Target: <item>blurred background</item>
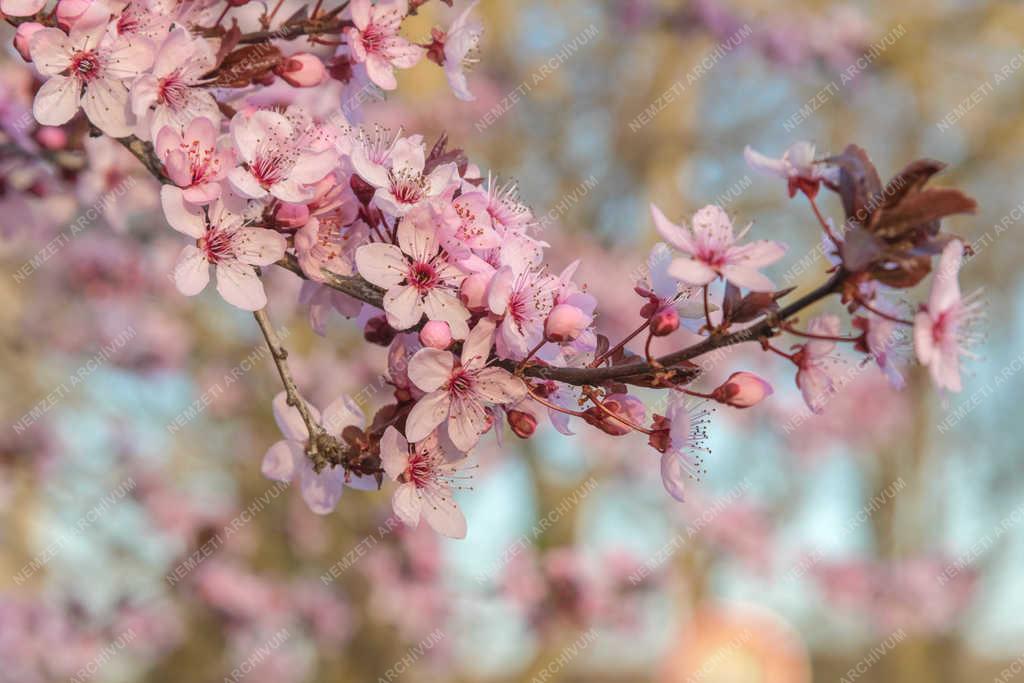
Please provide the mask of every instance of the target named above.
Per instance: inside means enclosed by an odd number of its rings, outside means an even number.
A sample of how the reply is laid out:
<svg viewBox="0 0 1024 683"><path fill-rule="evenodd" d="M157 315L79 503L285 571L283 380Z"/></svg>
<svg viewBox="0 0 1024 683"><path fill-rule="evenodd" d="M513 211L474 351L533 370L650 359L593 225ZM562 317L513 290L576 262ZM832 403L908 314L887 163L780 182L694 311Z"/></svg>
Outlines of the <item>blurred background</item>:
<svg viewBox="0 0 1024 683"><path fill-rule="evenodd" d="M656 239L646 206L654 201L676 220L717 201L757 236L789 241L790 253L771 273L777 283L806 289L820 283L828 263L816 253L819 231L805 202L788 199L782 181L753 175L742 162L745 144L776 157L797 139L812 140L822 157L859 143L887 178L916 157L934 157L950 164L937 183L955 185L979 199L980 211L947 224L974 246L961 280L965 293L983 287L989 304L988 339L969 365L963 393L939 396L920 367L910 367L903 392L890 390L877 368L850 359L843 386L821 417L808 414L794 385L792 368L745 347L710 366L708 387L737 368L771 377L776 395L751 412L720 410L712 418L706 476L681 505L663 493L654 451L632 436L617 439L589 430L567 439L545 426L530 440L484 438L471 485L457 496L470 524L467 540L452 541L394 524L388 491L347 493L332 516L315 517L296 494L260 476L261 455L279 436L269 408L279 382L250 317L209 294L185 300L167 278L183 240L161 225L154 186L133 159L108 140L85 141L88 164L74 185L42 163L0 157L0 396L0 681L578 681L610 682L1024 681L1024 466L1019 403L1024 363L1024 285L1020 276L1024 162L1024 7L1020 3L949 0L894 2L483 0L477 9L487 29L470 83L476 102L455 101L436 66L425 63L401 75L398 93L351 118L435 136L444 131L484 170L518 182L521 196L539 216L554 267L581 258L581 278L600 300L599 330L616 339L641 321L631 279ZM294 275L270 274L270 317L282 327L300 387L319 405L347 393L370 410L386 400L384 351L364 343L355 325L335 316L323 340L311 332ZM8 55L0 71L0 119L16 122L31 101L31 75ZM430 2L406 32L419 40L456 11ZM307 104L327 112L339 102L318 92ZM842 210L830 195L822 208L838 221Z"/></svg>

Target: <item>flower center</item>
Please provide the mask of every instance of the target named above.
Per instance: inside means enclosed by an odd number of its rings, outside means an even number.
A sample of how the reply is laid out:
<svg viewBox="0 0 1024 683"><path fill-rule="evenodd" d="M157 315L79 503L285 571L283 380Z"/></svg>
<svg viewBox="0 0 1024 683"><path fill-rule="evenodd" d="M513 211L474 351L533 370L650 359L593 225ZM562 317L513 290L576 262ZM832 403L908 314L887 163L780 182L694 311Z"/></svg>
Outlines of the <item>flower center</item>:
<svg viewBox="0 0 1024 683"><path fill-rule="evenodd" d="M396 172L390 170L389 175L391 193L398 203L412 205L418 203L426 193L426 181L420 173L416 173L406 170Z"/></svg>
<svg viewBox="0 0 1024 683"><path fill-rule="evenodd" d="M177 111L181 110L187 105L190 91L188 85L184 83L179 73L176 71L159 80L158 91L158 98L159 102Z"/></svg>
<svg viewBox="0 0 1024 683"><path fill-rule="evenodd" d="M436 269L429 263L418 261L411 264L409 272L407 277L410 284L422 293L428 291L438 285L438 278Z"/></svg>
<svg viewBox="0 0 1024 683"><path fill-rule="evenodd" d="M447 388L449 394L456 398L460 398L469 395L473 392L474 380L471 374L460 368L453 373L449 380Z"/></svg>
<svg viewBox="0 0 1024 683"><path fill-rule="evenodd" d="M273 154L260 155L253 161L250 170L257 180L265 189L283 180L286 176L287 158L284 154L278 153L271 153Z"/></svg>
<svg viewBox="0 0 1024 683"><path fill-rule="evenodd" d="M212 229L207 232L205 236L199 239L197 244L198 248L205 253L207 261L211 264L216 264L221 260L232 255L232 234L223 230L216 229Z"/></svg>
<svg viewBox="0 0 1024 683"><path fill-rule="evenodd" d="M83 82L90 82L99 76L101 65L99 55L94 51L89 50L77 52L73 57L69 69L71 75Z"/></svg>

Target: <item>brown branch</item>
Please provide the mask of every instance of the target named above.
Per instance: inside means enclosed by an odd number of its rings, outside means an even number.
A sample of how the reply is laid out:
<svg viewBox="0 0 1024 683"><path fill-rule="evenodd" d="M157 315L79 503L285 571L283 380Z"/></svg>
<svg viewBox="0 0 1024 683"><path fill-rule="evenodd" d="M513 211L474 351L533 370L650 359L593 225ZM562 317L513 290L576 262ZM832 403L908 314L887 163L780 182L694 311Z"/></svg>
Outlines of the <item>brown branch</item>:
<svg viewBox="0 0 1024 683"><path fill-rule="evenodd" d="M611 366L578 368L530 365L520 370L525 376L580 386L597 385L610 381L647 386L653 378L663 375L677 365L718 349L772 337L780 330L782 322L805 308L838 291L847 274L843 269L838 269L827 282L754 325L730 334L715 333L696 344L656 359L655 364L643 361ZM383 291L360 277L344 276L324 271L325 285L375 307L382 308ZM165 180L159 160L153 155L152 146L134 137L118 138L161 182ZM287 254L277 265L305 279L309 279L302 270L295 255ZM518 364L509 360L499 360L496 364L515 373Z"/></svg>
<svg viewBox="0 0 1024 683"><path fill-rule="evenodd" d="M327 16L284 25L276 29L251 32L242 35L239 40L239 44L249 44L265 42L272 40L292 40L299 37L329 33L339 33L345 28L353 25L352 20L342 19L336 16Z"/></svg>

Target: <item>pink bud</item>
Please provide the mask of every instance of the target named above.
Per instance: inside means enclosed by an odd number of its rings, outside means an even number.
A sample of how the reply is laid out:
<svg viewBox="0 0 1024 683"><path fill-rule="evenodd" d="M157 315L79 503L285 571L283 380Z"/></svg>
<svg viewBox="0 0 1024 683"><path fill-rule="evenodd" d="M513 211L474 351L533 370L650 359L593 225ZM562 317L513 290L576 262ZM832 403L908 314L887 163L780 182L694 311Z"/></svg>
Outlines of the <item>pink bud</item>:
<svg viewBox="0 0 1024 683"><path fill-rule="evenodd" d="M90 25L96 24L109 18L109 12L102 3L97 3L92 0L60 0L56 7L56 18L62 28L69 30L80 22Z"/></svg>
<svg viewBox="0 0 1024 683"><path fill-rule="evenodd" d="M557 304L550 312L545 322L545 339L552 342L569 342L574 340L592 323L592 317L576 306L569 304Z"/></svg>
<svg viewBox="0 0 1024 683"><path fill-rule="evenodd" d="M769 382L750 372L741 371L734 373L720 386L712 392L712 397L718 402L738 408L746 408L755 405L774 392Z"/></svg>
<svg viewBox="0 0 1024 683"><path fill-rule="evenodd" d="M298 53L287 58L283 64L277 71L278 75L294 87L313 87L319 85L325 78L326 70L321 60L314 55L307 53Z"/></svg>
<svg viewBox="0 0 1024 683"><path fill-rule="evenodd" d="M29 50L29 42L32 36L39 30L45 28L42 24L34 22L27 22L18 26L14 40L14 46L23 59L28 62L32 62Z"/></svg>
<svg viewBox="0 0 1024 683"><path fill-rule="evenodd" d="M622 436L630 433L632 429L623 422L609 415L608 411L634 425L642 425L646 416L646 409L642 401L636 397L629 394L618 393L607 396L603 401L603 406L607 411L595 406L584 411L583 419L589 424L613 436Z"/></svg>
<svg viewBox="0 0 1024 683"><path fill-rule="evenodd" d="M299 228L303 226L308 222L310 214L308 207L304 204L281 203L275 211L275 219L282 227L290 229Z"/></svg>
<svg viewBox="0 0 1024 683"><path fill-rule="evenodd" d="M452 341L452 337L449 325L447 322L440 320L429 320L419 332L419 338L422 344L426 347L442 350L448 348Z"/></svg>
<svg viewBox="0 0 1024 683"><path fill-rule="evenodd" d="M51 150L55 150L62 149L66 146L68 139L67 133L61 127L43 126L37 131L36 136L37 141L44 147Z"/></svg>
<svg viewBox="0 0 1024 683"><path fill-rule="evenodd" d="M653 336L660 337L667 336L679 328L680 320L678 312L676 308L672 306L665 306L656 312L651 318L651 322L650 329Z"/></svg>
<svg viewBox="0 0 1024 683"><path fill-rule="evenodd" d="M510 427L517 436L524 439L529 438L535 433L537 426L537 421L534 415L525 411L513 410L507 411L507 419Z"/></svg>
<svg viewBox="0 0 1024 683"><path fill-rule="evenodd" d="M464 305L472 312L479 312L487 309L487 302L486 293L491 279L491 275L484 273L475 273L466 277L463 281L460 291L460 298Z"/></svg>

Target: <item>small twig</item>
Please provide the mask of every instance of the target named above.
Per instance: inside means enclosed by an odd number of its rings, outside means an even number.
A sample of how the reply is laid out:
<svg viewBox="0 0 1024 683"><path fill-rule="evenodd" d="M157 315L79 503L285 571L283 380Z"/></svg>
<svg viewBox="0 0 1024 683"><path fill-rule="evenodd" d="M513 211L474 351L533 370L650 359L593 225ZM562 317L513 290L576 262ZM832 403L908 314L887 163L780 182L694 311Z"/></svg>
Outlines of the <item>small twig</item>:
<svg viewBox="0 0 1024 683"><path fill-rule="evenodd" d="M288 404L297 408L307 428L309 436L307 447L307 453L312 457L317 454L316 437L321 429L319 425L313 418L306 403L302 398L287 363L288 353L272 326L265 308L254 312L254 317L260 328L273 358L286 393Z"/></svg>
<svg viewBox="0 0 1024 683"><path fill-rule="evenodd" d="M652 320L648 319L642 324L613 347L609 349L591 362L590 367L597 368L602 363L624 347L630 341L650 326Z"/></svg>
<svg viewBox="0 0 1024 683"><path fill-rule="evenodd" d="M815 199L811 195L806 195L814 213L821 226L835 246L839 247L841 241L833 232L827 221L823 216L818 207Z"/></svg>

